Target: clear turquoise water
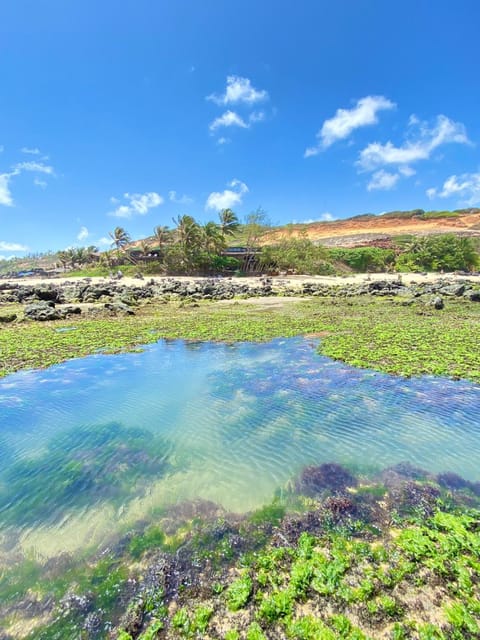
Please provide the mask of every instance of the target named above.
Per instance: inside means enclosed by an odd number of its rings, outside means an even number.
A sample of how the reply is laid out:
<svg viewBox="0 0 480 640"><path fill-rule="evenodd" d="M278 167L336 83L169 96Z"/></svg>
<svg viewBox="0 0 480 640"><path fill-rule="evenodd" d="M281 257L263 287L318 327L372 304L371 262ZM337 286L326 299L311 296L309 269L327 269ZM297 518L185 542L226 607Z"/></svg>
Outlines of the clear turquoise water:
<svg viewBox="0 0 480 640"><path fill-rule="evenodd" d="M364 469L381 468L405 460L431 471L453 471L471 480L480 480L480 385L431 377L404 379L353 368L317 355L315 341L299 338L260 344L241 343L233 345L163 341L146 347L144 352L110 356L101 354L40 371L21 372L0 381L0 519L11 543L13 529L24 548L30 545L48 555L55 539L55 549L74 548L106 538L115 528L124 528L138 519L153 519L157 508L187 499L201 498L216 501L228 509L244 511L265 503L306 465L334 461ZM71 540L74 529L79 540Z"/></svg>

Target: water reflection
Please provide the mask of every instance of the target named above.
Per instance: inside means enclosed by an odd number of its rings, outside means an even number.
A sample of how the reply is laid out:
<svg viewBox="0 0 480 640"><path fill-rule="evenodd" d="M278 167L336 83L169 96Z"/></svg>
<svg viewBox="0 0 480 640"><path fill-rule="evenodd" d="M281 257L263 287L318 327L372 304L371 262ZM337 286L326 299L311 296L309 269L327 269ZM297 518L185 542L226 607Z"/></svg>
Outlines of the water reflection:
<svg viewBox="0 0 480 640"><path fill-rule="evenodd" d="M23 547L33 546L44 553L81 547L141 518L148 520L158 508L187 499L213 500L226 508L241 511L260 506L306 465L334 461L360 469L384 467L405 460L434 472L451 470L471 480L479 480L480 426L477 414L480 386L435 378L402 379L352 368L316 355L313 341L299 338L262 344L241 343L233 345L164 341L148 346L144 352L111 356L97 355L41 371L16 373L0 382L0 520L3 526L20 527Z"/></svg>

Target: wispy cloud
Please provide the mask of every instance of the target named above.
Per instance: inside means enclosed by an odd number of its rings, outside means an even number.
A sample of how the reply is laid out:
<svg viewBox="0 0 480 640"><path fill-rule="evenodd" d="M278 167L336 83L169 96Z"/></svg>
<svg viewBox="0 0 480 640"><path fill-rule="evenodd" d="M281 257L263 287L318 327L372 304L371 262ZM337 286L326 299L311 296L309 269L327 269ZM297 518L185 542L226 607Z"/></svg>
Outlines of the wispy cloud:
<svg viewBox="0 0 480 640"><path fill-rule="evenodd" d="M458 176L453 175L446 179L441 189L431 188L426 191L427 196L432 199L436 197L444 198L453 197L457 197L464 201L465 205L472 206L480 204L480 172L476 173L466 173Z"/></svg>
<svg viewBox="0 0 480 640"><path fill-rule="evenodd" d="M125 193L124 198L128 203L121 205L107 215L120 218L130 218L135 215L146 215L149 210L163 204L164 200L162 196L155 192L148 192L144 194L133 194ZM115 198L110 199L116 203L119 202Z"/></svg>
<svg viewBox="0 0 480 640"><path fill-rule="evenodd" d="M48 183L44 180L41 179L37 177L33 180L34 185L44 189L48 186Z"/></svg>
<svg viewBox="0 0 480 640"><path fill-rule="evenodd" d="M219 105L225 105L241 103L252 105L267 100L269 96L267 91L255 89L252 85L250 79L243 77L232 75L227 77L225 93L221 94L210 94L206 99L212 101Z"/></svg>
<svg viewBox="0 0 480 640"><path fill-rule="evenodd" d="M206 210L212 209L210 210L220 211L224 209L231 208L242 203L243 197L249 190L246 184L239 180L234 179L226 186L230 187L221 192L213 192L208 196L205 207Z"/></svg>
<svg viewBox="0 0 480 640"><path fill-rule="evenodd" d="M41 151L37 148L35 148L23 147L21 150L22 153L33 155L41 155Z"/></svg>
<svg viewBox="0 0 480 640"><path fill-rule="evenodd" d="M168 192L168 197L170 201L179 204L185 205L190 204L194 202L193 198L190 197L186 195L185 194L179 197L176 191L172 190Z"/></svg>
<svg viewBox="0 0 480 640"><path fill-rule="evenodd" d="M383 169L373 173L373 174L367 186L367 191L378 190L389 190L393 189L396 185L400 177L400 173L392 173L385 171Z"/></svg>
<svg viewBox="0 0 480 640"><path fill-rule="evenodd" d="M323 125L316 135L318 141L315 146L307 148L304 154L305 157L315 156L339 140L347 138L355 129L378 123L378 112L384 110L393 109L396 105L388 99L383 96L367 96L358 100L356 106L351 109L338 109L333 117L324 121Z"/></svg>
<svg viewBox="0 0 480 640"><path fill-rule="evenodd" d="M209 126L210 131L214 132L218 129L224 127L230 127L234 126L242 128L248 128L248 123L240 116L236 112L228 110L214 120Z"/></svg>
<svg viewBox="0 0 480 640"><path fill-rule="evenodd" d="M111 246L112 242L112 239L107 237L101 237L96 243L96 244L98 247L107 246Z"/></svg>
<svg viewBox="0 0 480 640"><path fill-rule="evenodd" d="M87 227L83 226L82 226L78 234L77 235L77 239L80 241L86 240L89 236L90 235Z"/></svg>
<svg viewBox="0 0 480 640"><path fill-rule="evenodd" d="M11 179L25 172L31 172L44 174L54 176L55 174L53 167L38 161L28 161L26 162L20 162L13 165L10 171L0 174L0 205L9 206L13 206L14 202L11 190ZM38 186L45 187L47 183L35 177L34 184Z"/></svg>
<svg viewBox="0 0 480 640"><path fill-rule="evenodd" d="M444 115L438 115L433 126L429 126L428 123L410 119L408 133L408 138L402 146L397 147L390 141L384 144L376 142L370 144L361 151L357 164L361 171L373 171L383 166L392 165L406 165L430 158L432 152L440 146L449 143L468 144L469 142L464 124L453 121Z"/></svg>
<svg viewBox="0 0 480 640"><path fill-rule="evenodd" d="M54 170L52 166L46 165L42 162L32 161L28 161L26 162L21 162L14 165L13 168L14 172L19 173L25 171L43 173L49 175L54 175Z"/></svg>
<svg viewBox="0 0 480 640"><path fill-rule="evenodd" d="M23 252L28 251L28 247L19 243L12 242L0 241L0 251L14 252L18 251Z"/></svg>
<svg viewBox="0 0 480 640"><path fill-rule="evenodd" d="M9 173L0 174L0 205L9 206L13 206L13 198L10 189L10 180L13 174Z"/></svg>
<svg viewBox="0 0 480 640"><path fill-rule="evenodd" d="M249 116L249 123L252 124L265 121L266 115L264 111L253 111Z"/></svg>

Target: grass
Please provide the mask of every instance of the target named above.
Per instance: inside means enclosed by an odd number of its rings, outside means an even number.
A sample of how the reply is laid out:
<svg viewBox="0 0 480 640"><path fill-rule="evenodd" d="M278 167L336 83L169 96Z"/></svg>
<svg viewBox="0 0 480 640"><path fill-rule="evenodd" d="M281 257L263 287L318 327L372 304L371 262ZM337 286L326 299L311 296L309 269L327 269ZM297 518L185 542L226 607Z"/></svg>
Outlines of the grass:
<svg viewBox="0 0 480 640"><path fill-rule="evenodd" d="M0 376L22 369L46 367L71 358L86 356L100 351L111 353L134 349L162 338L194 340L235 341L265 341L273 338L322 333L320 350L323 354L355 366L408 376L423 374L441 375L480 381L480 354L476 337L480 329L480 304L449 298L443 311L437 311L420 302L404 306L399 299L381 299L365 296L352 298L320 298L267 307L257 304L235 302L228 304L206 302L195 305L170 303L147 305L137 309L135 316L94 319L89 318L43 323L29 322L0 326ZM73 331L57 332L59 328L76 327Z"/></svg>

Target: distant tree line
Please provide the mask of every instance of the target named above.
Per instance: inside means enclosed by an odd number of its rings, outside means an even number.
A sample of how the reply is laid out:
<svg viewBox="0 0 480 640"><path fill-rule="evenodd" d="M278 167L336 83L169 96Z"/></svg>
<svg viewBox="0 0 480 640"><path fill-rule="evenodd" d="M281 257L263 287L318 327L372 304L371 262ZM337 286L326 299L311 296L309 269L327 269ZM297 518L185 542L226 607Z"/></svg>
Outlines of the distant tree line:
<svg viewBox="0 0 480 640"><path fill-rule="evenodd" d="M149 273L208 275L235 271L276 273L287 272L324 275L353 272L357 273L395 271L401 272L414 271L472 271L480 265L478 240L453 234L403 237L393 242L389 248L370 246L351 248L328 248L310 240L305 232L300 234L293 226L287 225L283 238L273 244L267 244L269 227L266 213L261 208L249 214L242 225L232 209L224 209L219 213L218 222L210 221L202 225L189 215L179 216L173 220L174 227L159 225L154 228L152 236L133 245L127 229L119 226L109 232L112 248L101 252L94 246L69 248L65 250L31 257L31 264L48 257L65 270L90 270L93 276L95 268L112 270L121 266ZM224 253L231 244L244 247L242 261ZM25 264L26 259L15 259L0 263L0 272L11 271L21 262Z"/></svg>

